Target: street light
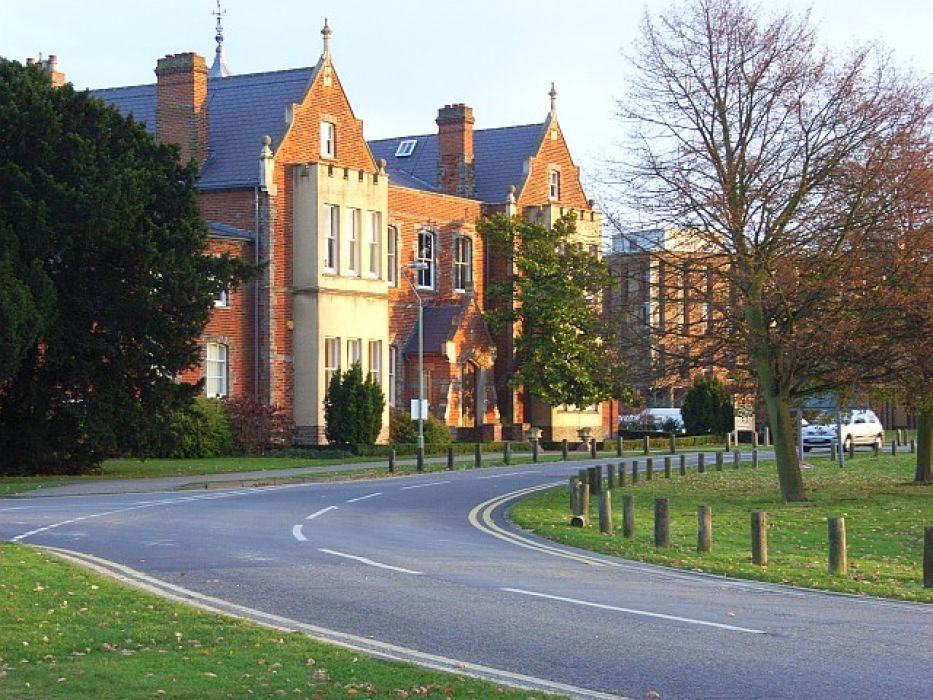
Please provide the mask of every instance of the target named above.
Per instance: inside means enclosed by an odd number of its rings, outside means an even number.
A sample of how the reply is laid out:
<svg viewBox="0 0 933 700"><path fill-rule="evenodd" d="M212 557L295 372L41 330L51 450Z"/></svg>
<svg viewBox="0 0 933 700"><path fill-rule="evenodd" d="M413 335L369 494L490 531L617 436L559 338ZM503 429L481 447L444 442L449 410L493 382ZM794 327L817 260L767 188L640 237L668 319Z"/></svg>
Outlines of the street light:
<svg viewBox="0 0 933 700"><path fill-rule="evenodd" d="M406 275L405 278L418 300L418 426L417 451L417 471L423 471L424 449L424 438L423 425L424 415L423 344L423 301L421 296L418 292L416 286ZM416 271L422 271L430 269L428 263L421 261L406 263L404 268Z"/></svg>

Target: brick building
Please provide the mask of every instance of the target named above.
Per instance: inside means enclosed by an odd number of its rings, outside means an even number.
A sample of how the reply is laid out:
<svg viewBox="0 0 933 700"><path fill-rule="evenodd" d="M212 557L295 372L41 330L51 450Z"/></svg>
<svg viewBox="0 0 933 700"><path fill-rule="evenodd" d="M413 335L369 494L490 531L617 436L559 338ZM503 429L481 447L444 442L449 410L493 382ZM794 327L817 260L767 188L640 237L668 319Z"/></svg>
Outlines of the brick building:
<svg viewBox="0 0 933 700"><path fill-rule="evenodd" d="M194 158L201 167L200 205L209 230L211 251L232 253L262 266L258 280L221 297L202 338L203 362L188 378L203 378L209 396L247 395L282 406L294 422L296 442L314 444L324 441L323 398L331 374L356 362L381 382L389 405L406 409L418 393L417 304L423 301L425 388L431 411L463 439L494 439L504 434L517 439L533 423L552 438L574 437L582 426L599 436L605 427L601 408L581 411L548 407L501 382L513 346L510 331L493 338L483 320L488 280L511 273L503 260L492 259L476 229L477 220L496 211L522 215L547 224L572 211L586 245L599 247L601 218L586 197L557 119L556 93L552 85L550 110L542 123L475 131L472 109L460 103L440 108L435 133L367 142L331 58L331 28L324 22L322 55L314 67L232 76L226 66L219 21L214 66L193 52L169 55L156 62L156 84L95 90L91 93L144 124L158 139L180 145L182 159Z"/></svg>

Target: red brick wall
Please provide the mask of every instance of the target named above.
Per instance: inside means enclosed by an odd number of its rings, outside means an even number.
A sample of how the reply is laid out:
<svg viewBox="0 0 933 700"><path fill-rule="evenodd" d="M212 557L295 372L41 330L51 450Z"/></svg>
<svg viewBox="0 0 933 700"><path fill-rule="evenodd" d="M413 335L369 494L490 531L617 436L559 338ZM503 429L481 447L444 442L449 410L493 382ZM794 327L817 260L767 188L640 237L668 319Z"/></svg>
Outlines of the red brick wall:
<svg viewBox="0 0 933 700"><path fill-rule="evenodd" d="M559 166L561 175L560 180L560 199L555 203L562 206L583 209L588 209L587 199L580 180L579 168L574 165L568 148L559 125L555 125L545 133L539 152L533 158L531 172L522 189L518 200L519 210L525 206L549 204L549 171L552 166ZM549 133L556 128L557 138L552 140Z"/></svg>
<svg viewBox="0 0 933 700"><path fill-rule="evenodd" d="M254 353L253 316L254 290L251 282L241 287L230 291L228 297L229 303L228 307L215 307L210 320L199 340L202 351L201 365L180 375L183 381L194 382L200 380L204 373L203 360L205 344L209 342L217 342L228 346L228 390L230 396L249 396L253 394ZM220 239L211 239L208 251L215 254L227 254L238 257L251 264L253 260L253 248L249 242Z"/></svg>

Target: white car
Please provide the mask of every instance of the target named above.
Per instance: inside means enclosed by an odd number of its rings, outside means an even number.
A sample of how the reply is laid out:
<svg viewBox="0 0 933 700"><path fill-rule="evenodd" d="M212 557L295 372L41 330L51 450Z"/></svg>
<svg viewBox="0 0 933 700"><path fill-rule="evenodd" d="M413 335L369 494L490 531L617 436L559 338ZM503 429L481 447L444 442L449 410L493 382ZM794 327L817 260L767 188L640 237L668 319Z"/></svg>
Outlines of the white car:
<svg viewBox="0 0 933 700"><path fill-rule="evenodd" d="M844 450L848 451L851 445L865 445L882 447L884 440L884 429L873 410L860 410L844 411L841 416L841 442ZM815 448L827 448L840 442L837 435L836 412L828 412L819 416L802 428L803 440L803 450L807 452Z"/></svg>

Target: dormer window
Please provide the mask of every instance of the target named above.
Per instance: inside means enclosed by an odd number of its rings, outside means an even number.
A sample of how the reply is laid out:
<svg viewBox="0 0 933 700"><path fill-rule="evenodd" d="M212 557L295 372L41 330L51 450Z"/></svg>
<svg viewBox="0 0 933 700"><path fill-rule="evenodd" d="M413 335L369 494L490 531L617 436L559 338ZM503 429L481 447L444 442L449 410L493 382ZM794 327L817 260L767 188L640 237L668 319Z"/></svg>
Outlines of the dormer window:
<svg viewBox="0 0 933 700"><path fill-rule="evenodd" d="M560 171L552 168L549 172L549 199L552 201L560 201Z"/></svg>
<svg viewBox="0 0 933 700"><path fill-rule="evenodd" d="M417 139L408 139L400 141L398 145L395 156L400 158L411 156L415 149L417 143Z"/></svg>
<svg viewBox="0 0 933 700"><path fill-rule="evenodd" d="M331 159L335 158L335 125L331 122L323 121L321 124L321 157Z"/></svg>

